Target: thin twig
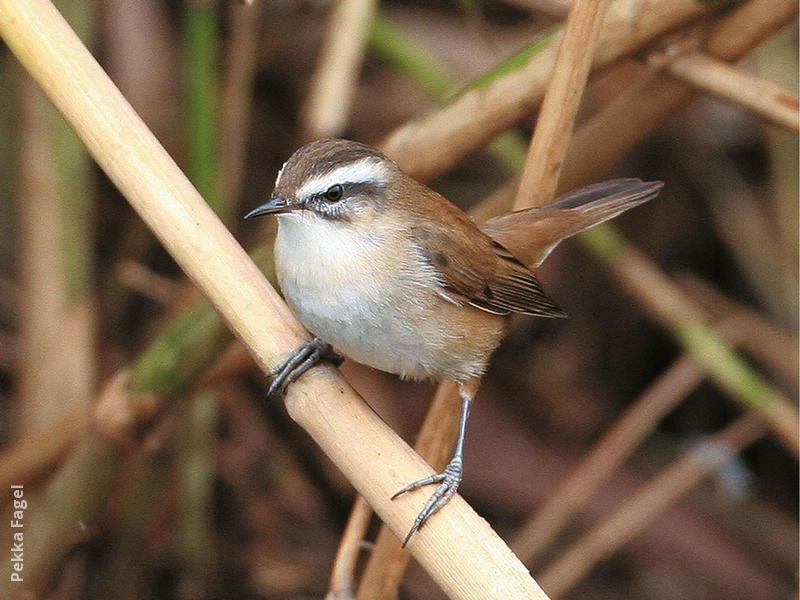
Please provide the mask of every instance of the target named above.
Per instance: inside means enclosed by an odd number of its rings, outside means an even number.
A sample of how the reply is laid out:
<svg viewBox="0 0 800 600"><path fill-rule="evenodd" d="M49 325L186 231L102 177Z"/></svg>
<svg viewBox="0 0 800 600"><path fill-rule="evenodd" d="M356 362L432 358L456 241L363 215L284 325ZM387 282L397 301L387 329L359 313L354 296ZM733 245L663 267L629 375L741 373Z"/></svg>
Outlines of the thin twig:
<svg viewBox="0 0 800 600"><path fill-rule="evenodd" d="M797 96L770 82L743 72L732 67L727 63L704 54L695 54L676 58L665 67L671 75L699 90L732 104L748 110L774 124L796 133L800 130L800 115Z"/></svg>
<svg viewBox="0 0 800 600"><path fill-rule="evenodd" d="M253 96L252 87L258 63L259 47L258 43L263 3L253 6L244 6L230 2L228 9L228 19L230 23L230 37L227 48L224 72L222 76L222 83L220 107L222 188L232 214L238 214L238 205L243 185L250 127Z"/></svg>
<svg viewBox="0 0 800 600"><path fill-rule="evenodd" d="M61 460L73 446L86 419L86 409L82 407L69 413L61 415L54 425L44 431L24 436L15 444L0 454L0 486L5 489L14 484L25 485L41 475L50 471L55 463Z"/></svg>
<svg viewBox="0 0 800 600"><path fill-rule="evenodd" d="M177 286L174 280L159 274L137 261L129 259L125 259L116 266L115 270L119 283L127 289L134 291L163 305L168 305L175 296Z"/></svg>
<svg viewBox="0 0 800 600"><path fill-rule="evenodd" d="M320 55L311 81L308 95L301 113L300 141L304 142L320 138L341 136L347 126L356 93L358 79L366 47L370 22L377 5L377 0L340 0L332 6L327 30Z"/></svg>
<svg viewBox="0 0 800 600"><path fill-rule="evenodd" d="M693 98L693 89L655 69L624 91L619 97L581 126L576 132L566 158L559 189L565 191L597 179L609 170L635 144ZM711 26L704 50L709 56L730 62L740 59L764 39L779 30L797 15L798 4L792 0L750 0L727 14ZM597 140L603 140L602 152L598 152Z"/></svg>
<svg viewBox="0 0 800 600"><path fill-rule="evenodd" d="M362 550L362 546L372 515L372 510L362 496L358 495L355 500L345 529L341 537L331 572L328 592L325 596L326 600L351 600L354 596L355 571L358 557Z"/></svg>
<svg viewBox="0 0 800 600"><path fill-rule="evenodd" d="M558 27L532 44L524 51L476 81L444 108L398 127L382 143L382 149L399 163L402 169L425 182L442 173L471 152L491 141L497 135L533 112L543 95L552 71L562 33ZM601 68L632 54L667 31L697 19L711 11L711 5L687 0L664 0L642 6L641 0L618 0L609 13L597 44L593 69ZM425 145L434 152L420 152L421 139Z"/></svg>
<svg viewBox="0 0 800 600"><path fill-rule="evenodd" d="M667 507L719 468L725 462L764 435L766 428L758 417L751 413L743 416L718 433L701 442L665 469L624 502L617 511L596 526L569 548L550 566L542 572L541 579L551 595L555 598L562 597L599 562L617 550Z"/></svg>
<svg viewBox="0 0 800 600"><path fill-rule="evenodd" d="M582 458L580 463L537 510L532 517L520 529L510 545L520 558L527 564L533 563L556 537L567 523L589 500L594 493L623 463L647 435L652 432L662 419L703 381L706 374L705 369L689 356L683 355L658 377L614 422L603 434L601 438ZM745 335L736 328L737 322L733 320L722 324L718 329L728 342L737 343Z"/></svg>
<svg viewBox="0 0 800 600"><path fill-rule="evenodd" d="M543 100L521 178L514 206L515 210L533 206L542 206L552 200L556 190L562 165L571 136L578 108L593 60L595 45L601 30L607 4L606 0L575 0L568 13L564 34L553 69L552 76Z"/></svg>
<svg viewBox="0 0 800 600"><path fill-rule="evenodd" d="M734 318L740 328L747 331L741 342L742 347L753 355L762 363L788 382L797 385L800 355L797 336L771 323L758 312L731 299L710 283L691 273L680 273L676 278L681 287L714 318Z"/></svg>

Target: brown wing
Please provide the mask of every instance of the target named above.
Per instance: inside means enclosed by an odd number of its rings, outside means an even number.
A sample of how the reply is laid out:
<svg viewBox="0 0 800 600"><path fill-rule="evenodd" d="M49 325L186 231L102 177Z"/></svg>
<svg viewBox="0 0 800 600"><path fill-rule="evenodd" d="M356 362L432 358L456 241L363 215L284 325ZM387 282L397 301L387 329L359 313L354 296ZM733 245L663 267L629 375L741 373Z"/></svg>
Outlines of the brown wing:
<svg viewBox="0 0 800 600"><path fill-rule="evenodd" d="M513 312L548 317L566 316L545 294L533 273L501 245L482 232L465 214L442 198L437 208L442 221L434 226L427 219L420 219L413 227L412 235L416 242L419 258L434 270L444 298L456 303L466 303L491 313L506 314ZM452 231L458 231L459 235L453 235Z"/></svg>

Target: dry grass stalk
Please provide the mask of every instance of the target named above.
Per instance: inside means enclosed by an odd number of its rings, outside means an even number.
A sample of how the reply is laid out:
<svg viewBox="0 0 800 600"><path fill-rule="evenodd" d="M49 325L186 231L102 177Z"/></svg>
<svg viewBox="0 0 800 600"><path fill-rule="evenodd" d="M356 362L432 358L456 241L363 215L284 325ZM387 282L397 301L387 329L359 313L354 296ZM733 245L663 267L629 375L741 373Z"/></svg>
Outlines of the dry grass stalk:
<svg viewBox="0 0 800 600"><path fill-rule="evenodd" d="M435 471L442 470L449 460L455 440L460 416L460 400L457 387L453 382L445 381L439 385L433 398L418 435L415 449ZM387 600L395 598L411 555L402 547L398 538L387 527L381 526L373 551L362 575L357 594L357 600Z"/></svg>
<svg viewBox="0 0 800 600"><path fill-rule="evenodd" d="M636 143L694 97L693 89L654 69L579 128L573 138L566 158L559 188L565 191L597 179L619 160ZM794 18L799 6L792 0L750 0L723 17L710 28L704 51L708 56L729 62L742 58L760 42L780 29ZM603 152L597 152L597 140L603 140Z"/></svg>
<svg viewBox="0 0 800 600"><path fill-rule="evenodd" d="M94 387L94 313L81 271L86 265L81 261L86 257L77 247L72 237L85 223L79 225L69 219L76 216L75 206L68 206L74 195L67 193L82 185L80 181L65 183L59 168L56 142L64 127L46 99L29 79L24 79L19 89L23 131L18 170L19 178L18 216L20 251L20 310L19 413L19 435L24 436L50 428L62 415L87 405Z"/></svg>
<svg viewBox="0 0 800 600"><path fill-rule="evenodd" d="M262 4L247 6L231 3L228 8L228 16L230 23L230 36L225 59L225 67L221 84L220 120L221 126L221 148L220 155L223 196L229 204L229 208L234 214L241 194L245 170L247 145L247 137L250 132L251 108L253 98L252 85L258 63L260 22L259 18L262 14Z"/></svg>
<svg viewBox="0 0 800 600"><path fill-rule="evenodd" d="M763 363L793 385L797 385L800 360L800 349L797 336L769 322L759 313L729 298L710 283L690 273L678 275L677 280L684 290L714 318L731 318L737 321L740 328L748 332L741 342L743 348L754 355Z"/></svg>
<svg viewBox="0 0 800 600"><path fill-rule="evenodd" d="M397 128L382 143L381 148L408 173L419 180L429 180L445 171L465 156L486 144L498 134L532 114L544 94L554 65L561 33L557 32L543 39L530 60L525 65L487 83L473 85L449 104L441 109ZM665 0L643 6L639 0L620 0L611 5L597 44L593 69L603 67L632 54L665 32L698 18L711 11L708 5L690 0ZM429 151L420 152L422 139Z"/></svg>
<svg viewBox="0 0 800 600"><path fill-rule="evenodd" d="M749 111L780 127L796 133L800 130L800 116L797 96L770 82L735 69L725 62L703 54L680 57L669 63L666 68L671 75L701 91Z"/></svg>
<svg viewBox="0 0 800 600"><path fill-rule="evenodd" d="M607 5L606 0L574 0L566 20L565 31L553 69L552 77L540 109L514 205L515 210L533 206L543 206L552 200L555 194L563 162L572 133L577 112L593 60L594 48L600 32Z"/></svg>
<svg viewBox="0 0 800 600"><path fill-rule="evenodd" d="M126 259L117 264L115 271L120 284L130 290L134 291L163 305L167 305L176 297L177 285L173 280L156 273L138 261Z"/></svg>
<svg viewBox="0 0 800 600"><path fill-rule="evenodd" d="M25 436L47 428L59 414L51 408L54 402L58 405L65 399L62 387L63 348L59 342L64 340L62 321L66 303L66 280L61 259L63 248L62 243L57 179L51 151L47 117L51 114L45 98L30 80L26 79L20 85L20 104L22 112L22 143L20 149L18 211L20 251L20 311L19 432Z"/></svg>
<svg viewBox="0 0 800 600"><path fill-rule="evenodd" d="M706 375L705 369L689 356L685 355L678 359L653 382L614 422L603 434L601 438L583 457L578 465L520 529L510 545L517 555L527 564L534 562L562 530L572 516L576 514L634 451L646 436L656 428L660 421L703 381ZM728 319L718 327L718 331L729 343L738 343L747 335L736 319Z"/></svg>
<svg viewBox="0 0 800 600"><path fill-rule="evenodd" d="M754 380L750 374L744 375L744 371L734 372L730 367L744 359L735 354L705 325L706 315L671 279L654 267L652 263L636 249L613 239L609 232L597 228L583 233L594 236L596 240L604 238L599 244L606 245L606 258L614 276L650 317L672 331L706 368L714 381L721 389L744 405L756 410L769 422L781 443L796 456L800 451L800 433L796 408L792 402L772 384L763 379Z"/></svg>
<svg viewBox="0 0 800 600"><path fill-rule="evenodd" d="M712 473L728 460L764 435L766 429L761 419L751 413L743 416L718 433L706 439L674 462L624 502L617 511L592 529L568 549L541 574L543 585L554 598L562 597L590 571L592 567L615 551L634 536L658 514Z"/></svg>
<svg viewBox="0 0 800 600"><path fill-rule="evenodd" d="M346 526L342 535L331 572L329 587L325 600L350 600L354 598L355 582L355 573L358 557L362 549L362 543L365 537L372 515L372 511L369 505L362 496L358 495L354 503Z"/></svg>
<svg viewBox="0 0 800 600"><path fill-rule="evenodd" d="M54 464L63 459L72 447L87 418L86 408L79 408L69 413L61 415L56 423L47 429L22 438L14 445L4 450L0 456L0 485L7 489L14 484L26 484L51 471Z"/></svg>
<svg viewBox="0 0 800 600"><path fill-rule="evenodd" d="M714 26L705 44L705 52L710 56L729 62L733 62L740 58L747 51L754 48L798 15L798 4L789 0L750 0L741 4L729 13Z"/></svg>
<svg viewBox="0 0 800 600"><path fill-rule="evenodd" d="M172 255L208 297L266 372L307 338L305 331L227 230L222 225L50 3L39 0L0 4L0 35L72 125L95 158ZM404 533L422 506L421 498L389 499L404 481L412 481L431 473L426 464L369 409L333 368L322 365L313 369L291 387L284 402L291 417L305 428L379 514L397 533ZM461 498L454 498L449 508L408 543L413 554L447 594L454 598L485 598L498 592L505 597L546 598L541 589L495 533ZM94 446L85 449L93 455L99 450ZM351 444L353 436L361 439L359 445Z"/></svg>
<svg viewBox="0 0 800 600"><path fill-rule="evenodd" d="M300 142L305 142L321 138L341 136L347 125L355 96L358 79L366 49L369 25L377 6L377 0L340 0L333 5L325 38L301 115Z"/></svg>

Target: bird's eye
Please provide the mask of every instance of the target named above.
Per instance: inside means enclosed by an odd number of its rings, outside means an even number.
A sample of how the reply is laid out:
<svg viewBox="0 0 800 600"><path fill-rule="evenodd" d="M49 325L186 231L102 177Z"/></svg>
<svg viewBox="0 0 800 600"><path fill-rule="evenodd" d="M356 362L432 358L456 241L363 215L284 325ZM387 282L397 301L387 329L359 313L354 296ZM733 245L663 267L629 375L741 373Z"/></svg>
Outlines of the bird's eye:
<svg viewBox="0 0 800 600"><path fill-rule="evenodd" d="M324 194L325 199L331 202L336 202L340 200L343 196L343 187L339 184L335 184L328 188Z"/></svg>

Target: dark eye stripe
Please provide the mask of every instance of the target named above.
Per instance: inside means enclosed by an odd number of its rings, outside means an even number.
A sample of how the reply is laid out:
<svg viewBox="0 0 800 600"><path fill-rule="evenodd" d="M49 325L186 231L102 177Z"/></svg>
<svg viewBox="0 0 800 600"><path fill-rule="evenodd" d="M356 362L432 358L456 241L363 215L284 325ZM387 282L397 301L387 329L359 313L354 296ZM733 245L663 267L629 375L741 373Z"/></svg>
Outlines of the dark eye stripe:
<svg viewBox="0 0 800 600"><path fill-rule="evenodd" d="M315 197L332 201L340 201L345 197L358 195L367 196L376 196L385 189L385 183L374 181L363 181L361 182L344 182L341 184L335 184L331 186L323 192L318 192ZM332 198L328 196L334 188L339 188L343 191L338 198Z"/></svg>

